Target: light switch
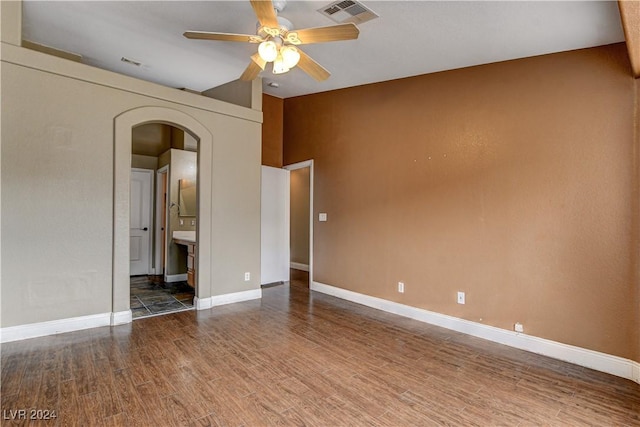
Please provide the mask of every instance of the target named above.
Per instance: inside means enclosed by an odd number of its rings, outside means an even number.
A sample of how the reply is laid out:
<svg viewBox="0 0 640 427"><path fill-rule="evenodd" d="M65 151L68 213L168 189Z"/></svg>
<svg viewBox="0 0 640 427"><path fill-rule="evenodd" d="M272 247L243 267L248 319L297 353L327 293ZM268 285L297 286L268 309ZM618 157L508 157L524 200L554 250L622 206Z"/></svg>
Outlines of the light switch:
<svg viewBox="0 0 640 427"><path fill-rule="evenodd" d="M327 220L327 213L319 213L319 221L322 222L326 222Z"/></svg>

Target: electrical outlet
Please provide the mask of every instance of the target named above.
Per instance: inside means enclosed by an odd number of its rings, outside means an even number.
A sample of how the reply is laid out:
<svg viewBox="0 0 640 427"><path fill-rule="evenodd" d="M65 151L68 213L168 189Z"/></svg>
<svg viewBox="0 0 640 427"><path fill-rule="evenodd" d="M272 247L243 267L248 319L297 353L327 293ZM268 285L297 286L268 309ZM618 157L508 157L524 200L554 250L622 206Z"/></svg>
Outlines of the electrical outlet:
<svg viewBox="0 0 640 427"><path fill-rule="evenodd" d="M245 272L244 276L244 280L246 281L250 281L250 272Z"/></svg>
<svg viewBox="0 0 640 427"><path fill-rule="evenodd" d="M322 222L326 222L327 220L327 213L319 213L319 221Z"/></svg>
<svg viewBox="0 0 640 427"><path fill-rule="evenodd" d="M457 292L457 303L460 304L465 304L465 292Z"/></svg>
<svg viewBox="0 0 640 427"><path fill-rule="evenodd" d="M181 219L180 218L179 223L181 226L184 225L184 221L185 220Z"/></svg>
<svg viewBox="0 0 640 427"><path fill-rule="evenodd" d="M402 282L398 282L398 292L400 293L404 293L404 283Z"/></svg>
<svg viewBox="0 0 640 427"><path fill-rule="evenodd" d="M518 322L514 324L514 331L519 333L523 333L524 331L523 326L524 325Z"/></svg>
<svg viewBox="0 0 640 427"><path fill-rule="evenodd" d="M191 225L194 226L196 225L196 221L195 220L191 220Z"/></svg>

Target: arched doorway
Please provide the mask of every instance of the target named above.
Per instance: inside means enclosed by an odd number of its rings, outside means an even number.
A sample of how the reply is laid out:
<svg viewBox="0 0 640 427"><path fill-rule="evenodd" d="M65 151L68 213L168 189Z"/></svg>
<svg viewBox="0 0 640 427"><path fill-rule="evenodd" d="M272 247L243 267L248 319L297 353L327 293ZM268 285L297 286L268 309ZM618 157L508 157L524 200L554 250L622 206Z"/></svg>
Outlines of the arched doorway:
<svg viewBox="0 0 640 427"><path fill-rule="evenodd" d="M165 123L153 122L135 126L132 130L130 229L130 307L134 320L147 317L193 309L196 285L195 259L197 255L197 171L198 141L184 130Z"/></svg>
<svg viewBox="0 0 640 427"><path fill-rule="evenodd" d="M132 129L136 126L152 122L163 123L182 129L197 140L199 153L197 169L198 181L198 217L202 219L198 222L197 231L198 250L196 260L196 280L198 284L195 300L206 298L211 295L211 269L208 262L200 262L200 260L209 259L211 251L211 164L213 143L211 134L202 124L192 117L180 111L163 107L140 107L123 113L115 118L114 163L114 179L113 198L114 208L113 241L113 284L111 325L130 323L132 319L129 300L130 272L129 258L130 250L129 231L132 136Z"/></svg>

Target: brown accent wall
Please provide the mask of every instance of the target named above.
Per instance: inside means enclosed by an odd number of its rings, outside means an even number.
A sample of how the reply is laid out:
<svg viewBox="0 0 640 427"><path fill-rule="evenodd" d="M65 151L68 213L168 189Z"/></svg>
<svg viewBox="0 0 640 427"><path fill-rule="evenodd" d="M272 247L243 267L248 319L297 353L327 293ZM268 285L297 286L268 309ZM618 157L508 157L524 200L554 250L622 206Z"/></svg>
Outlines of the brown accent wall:
<svg viewBox="0 0 640 427"><path fill-rule="evenodd" d="M631 230L633 244L632 257L633 261L632 274L632 282L635 288L635 298L631 298L636 309L635 318L635 329L632 335L636 350L634 360L640 362L640 79L636 78L634 82L635 87L634 112L634 153L635 155L633 169L635 171L633 193L632 192L634 218L632 232Z"/></svg>
<svg viewBox="0 0 640 427"><path fill-rule="evenodd" d="M522 322L528 334L640 361L638 259L638 136L634 134L634 107L638 97L624 43L499 63L287 99L284 104L284 164L311 159L315 161L314 214L328 212L328 222L314 222L314 279L322 283L510 330L515 322ZM466 305L456 304L456 291L466 291ZM397 294L397 281L405 282L405 294Z"/></svg>
<svg viewBox="0 0 640 427"><path fill-rule="evenodd" d="M262 165L281 168L283 164L283 99L263 94L263 107L262 144Z"/></svg>

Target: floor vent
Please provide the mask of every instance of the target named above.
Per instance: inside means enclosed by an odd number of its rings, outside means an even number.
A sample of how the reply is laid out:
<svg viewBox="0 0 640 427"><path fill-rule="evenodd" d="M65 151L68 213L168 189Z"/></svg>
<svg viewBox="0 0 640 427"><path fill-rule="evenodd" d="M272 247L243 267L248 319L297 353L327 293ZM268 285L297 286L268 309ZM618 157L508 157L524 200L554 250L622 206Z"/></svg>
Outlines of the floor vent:
<svg viewBox="0 0 640 427"><path fill-rule="evenodd" d="M361 24L379 17L376 13L372 11L361 3L353 0L339 0L321 8L317 11L338 23L348 23Z"/></svg>

